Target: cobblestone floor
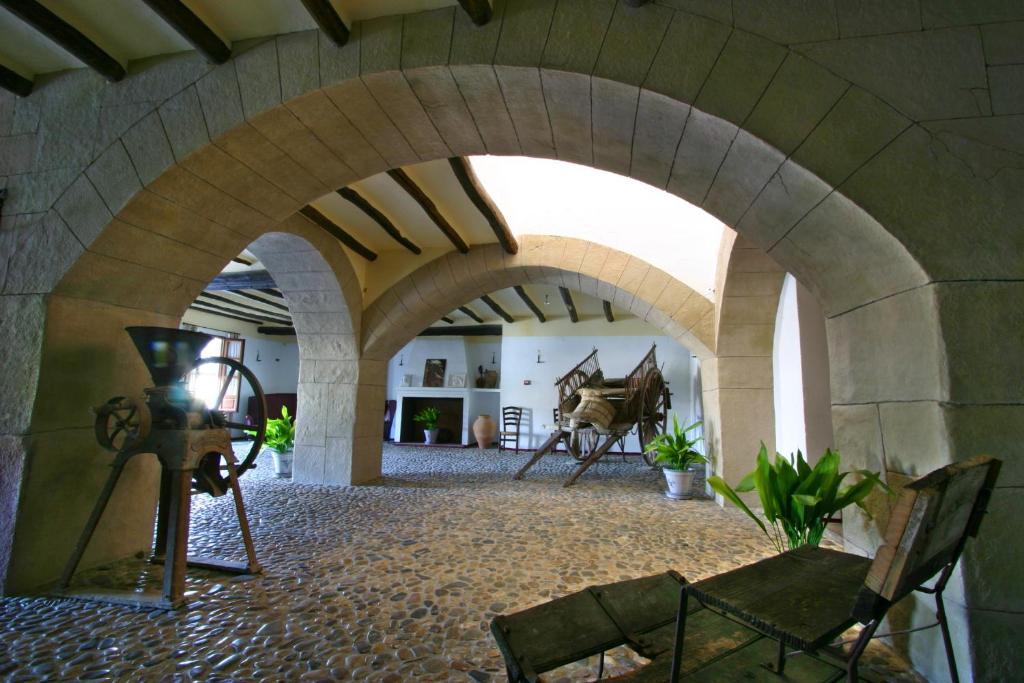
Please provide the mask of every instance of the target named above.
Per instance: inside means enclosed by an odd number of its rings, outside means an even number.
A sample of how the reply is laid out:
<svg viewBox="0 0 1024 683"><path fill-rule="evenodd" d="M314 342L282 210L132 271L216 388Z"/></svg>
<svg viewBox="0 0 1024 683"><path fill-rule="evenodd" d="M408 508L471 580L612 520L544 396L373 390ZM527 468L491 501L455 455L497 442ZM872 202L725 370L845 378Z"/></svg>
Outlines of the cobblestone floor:
<svg viewBox="0 0 1024 683"><path fill-rule="evenodd" d="M662 476L636 461L600 463L569 490L559 485L573 465L566 456L547 457L519 483L510 477L529 456L487 451L387 447L384 459L385 479L380 485L350 488L302 486L274 478L269 461L244 476L242 482L263 575L231 577L203 570L189 570L189 609L169 613L43 597L0 599L0 676L6 680L217 680L504 681L503 662L487 630L494 614L519 610L596 583L605 583L673 569L694 580L768 556L771 550L749 519L706 500L671 501L662 496ZM191 552L243 557L229 497L195 499ZM102 586L155 585L161 571L134 560L81 574L77 582ZM881 646L871 646L869 667L886 680L918 680ZM595 671L596 660L559 670L551 681L587 680ZM608 660L612 673L635 666L625 650L616 650Z"/></svg>

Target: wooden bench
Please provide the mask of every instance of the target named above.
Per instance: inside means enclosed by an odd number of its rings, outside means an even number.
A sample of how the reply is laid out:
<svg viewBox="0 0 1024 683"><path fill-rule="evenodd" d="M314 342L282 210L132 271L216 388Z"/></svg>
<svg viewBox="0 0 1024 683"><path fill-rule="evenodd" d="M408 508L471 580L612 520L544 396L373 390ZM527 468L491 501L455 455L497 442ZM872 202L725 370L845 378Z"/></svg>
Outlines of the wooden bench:
<svg viewBox="0 0 1024 683"><path fill-rule="evenodd" d="M981 456L939 469L905 486L892 510L882 545L873 559L809 545L691 584L675 571L591 588L514 614L495 617L490 627L506 662L510 682L538 683L543 673L623 644L652 662L628 674L607 681L640 683L684 680L707 681L859 681L857 662L891 605L915 591L934 594L952 680L959 681L942 599L943 591L969 537L976 536L1002 463L992 458ZM864 626L849 653L830 646L833 639L858 622ZM924 584L939 575L932 587Z"/></svg>

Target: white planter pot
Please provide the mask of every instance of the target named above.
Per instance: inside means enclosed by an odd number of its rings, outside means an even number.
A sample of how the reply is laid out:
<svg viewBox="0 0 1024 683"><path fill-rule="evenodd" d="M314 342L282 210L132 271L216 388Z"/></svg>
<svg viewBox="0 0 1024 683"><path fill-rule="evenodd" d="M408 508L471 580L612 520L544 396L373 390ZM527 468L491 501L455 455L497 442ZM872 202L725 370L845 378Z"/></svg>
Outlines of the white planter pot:
<svg viewBox="0 0 1024 683"><path fill-rule="evenodd" d="M670 498L676 500L690 498L693 481L695 474L693 471L685 470L672 470L667 468L663 470L666 480L668 488L665 495Z"/></svg>
<svg viewBox="0 0 1024 683"><path fill-rule="evenodd" d="M425 443L430 444L435 444L437 440L437 436L439 431L437 428L432 430L424 430L425 439Z"/></svg>
<svg viewBox="0 0 1024 683"><path fill-rule="evenodd" d="M280 453L272 450L273 460L275 473L278 478L291 478L292 474L293 456L293 451L288 451L284 453Z"/></svg>

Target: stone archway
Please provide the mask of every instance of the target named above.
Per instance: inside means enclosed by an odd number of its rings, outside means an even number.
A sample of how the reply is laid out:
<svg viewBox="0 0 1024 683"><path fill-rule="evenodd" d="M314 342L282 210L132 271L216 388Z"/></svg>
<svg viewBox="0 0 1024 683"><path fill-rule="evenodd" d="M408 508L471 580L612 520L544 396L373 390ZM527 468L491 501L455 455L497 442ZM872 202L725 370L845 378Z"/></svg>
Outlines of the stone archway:
<svg viewBox="0 0 1024 683"><path fill-rule="evenodd" d="M229 241L194 216L176 222L164 211L149 215L167 236L148 236L160 245L147 253L150 267L132 267L114 255L94 254L80 260L48 299L46 335L40 354L40 388L32 421L37 431L24 443L30 457L20 482L20 502L7 575L9 586L29 588L39 585L39 577L57 577L105 480L111 456L96 444L89 407L152 384L124 328L130 325L178 326L182 313L226 262L248 245L241 235ZM327 420L322 406L328 395L336 406L355 404L359 318L349 313L362 307L354 273L343 251L303 216L292 216L247 246L263 261L285 295L293 314L300 350L299 479L320 484L329 476L347 476L326 471L324 452L335 438L352 439L353 421ZM130 555L150 545L159 468L154 460L135 458L126 469L84 559L84 566ZM117 220L111 230L120 239L145 229ZM223 254L213 254L203 248L223 239ZM111 250L128 248L132 241L120 245L112 236ZM185 230L192 241L186 244L175 229ZM121 216L136 218L134 206ZM139 202L152 202L153 197L141 196Z"/></svg>
<svg viewBox="0 0 1024 683"><path fill-rule="evenodd" d="M3 312L7 320L0 355L17 365L18 392L0 399L6 426L3 478L9 514L30 504L23 484L37 452L56 433L54 392L64 379L41 359L55 350L68 363L119 347L96 335L70 339L83 316L61 292L67 277L93 292L98 306L148 311L158 321L174 314L160 304L191 288L187 278L160 272L160 264L148 262L166 222L152 221L114 256L116 230L144 196L173 223L181 217L212 228L207 239L247 244L320 193L397 165L455 154L504 153L565 158L626 174L677 194L717 215L799 277L818 297L828 317L836 442L863 443L883 468L914 474L984 447L1014 454L1013 430L976 430L975 424L1024 424L1016 347L1021 318L1019 161L1000 144L975 87L946 81L959 77L921 54L976 54L981 31L939 29L896 34L891 69L855 58L865 40L829 34L807 47L796 44L807 36L767 15L711 18L649 2L640 9L600 2L586 12L567 2L533 11L499 2L493 23L478 29L451 8L355 25L349 46L339 49L313 32L270 38L215 69L188 55L168 57L109 87L80 72L59 75L33 96L45 123L93 137L108 146L60 158L41 135L29 168L15 158L5 213L25 216L5 238L15 267L5 278ZM969 582L961 604L972 603L972 619L989 624L1024 611L1024 594L987 587L1014 544L986 544L987 552L967 558ZM117 289L127 271L175 283L161 291ZM1004 489L994 496L993 513L1008 520L1021 504ZM1001 658L978 636L975 666ZM130 123L102 111L106 103L131 105ZM0 521L0 548L10 548L11 516ZM1004 486L1020 485L1019 466L1005 473ZM926 79L905 76L938 69L953 75Z"/></svg>

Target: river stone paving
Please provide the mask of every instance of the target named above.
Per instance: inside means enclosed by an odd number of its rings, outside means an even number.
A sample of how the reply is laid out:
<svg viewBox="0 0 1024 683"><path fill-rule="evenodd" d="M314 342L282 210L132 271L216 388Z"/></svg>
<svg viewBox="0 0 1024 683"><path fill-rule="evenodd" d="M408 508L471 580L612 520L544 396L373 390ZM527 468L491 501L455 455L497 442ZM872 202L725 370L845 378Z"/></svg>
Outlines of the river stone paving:
<svg viewBox="0 0 1024 683"><path fill-rule="evenodd" d="M0 677L6 680L287 681L505 681L503 662L487 628L494 614L517 611L588 586L674 569L695 580L768 556L772 551L753 523L735 510L725 510L706 499L671 501L662 496L662 476L633 459L626 463L612 456L588 472L569 490L560 485L574 464L566 455L546 457L519 483L510 478L529 456L472 449L386 448L381 485L348 488L298 485L274 478L267 458L241 479L263 575L234 577L201 570L188 571L189 608L172 613L44 597L0 599ZM230 498L195 498L190 553L243 557ZM76 585L158 587L161 569L134 559L79 574ZM873 644L867 668L886 679L917 680L886 648ZM596 658L549 673L549 681L589 680L596 674ZM619 647L605 659L611 674L637 666L628 650Z"/></svg>

